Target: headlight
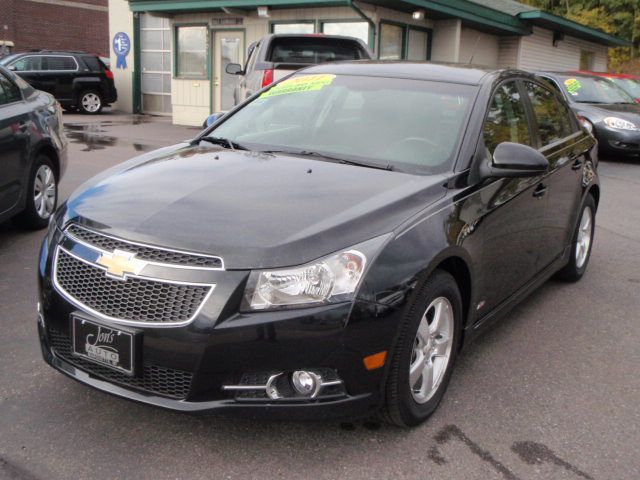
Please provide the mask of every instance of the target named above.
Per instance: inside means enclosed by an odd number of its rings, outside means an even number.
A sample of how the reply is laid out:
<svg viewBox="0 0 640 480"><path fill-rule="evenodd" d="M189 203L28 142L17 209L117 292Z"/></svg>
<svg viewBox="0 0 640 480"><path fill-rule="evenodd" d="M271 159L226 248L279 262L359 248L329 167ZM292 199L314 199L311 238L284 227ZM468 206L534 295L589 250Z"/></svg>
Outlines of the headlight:
<svg viewBox="0 0 640 480"><path fill-rule="evenodd" d="M258 271L252 271L249 278L243 300L242 310L265 310L317 305L351 300L363 277L367 263L375 254L388 236L384 235L305 265L289 268Z"/></svg>
<svg viewBox="0 0 640 480"><path fill-rule="evenodd" d="M629 121L616 117L607 117L602 121L608 126L612 128L627 130L638 130L638 127L633 123Z"/></svg>

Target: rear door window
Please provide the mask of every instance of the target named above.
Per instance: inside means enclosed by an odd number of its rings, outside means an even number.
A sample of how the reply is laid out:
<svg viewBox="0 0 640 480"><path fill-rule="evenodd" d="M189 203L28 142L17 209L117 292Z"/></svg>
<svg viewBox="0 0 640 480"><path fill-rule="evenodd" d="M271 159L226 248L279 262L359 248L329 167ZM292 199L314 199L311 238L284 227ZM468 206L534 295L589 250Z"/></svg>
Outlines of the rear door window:
<svg viewBox="0 0 640 480"><path fill-rule="evenodd" d="M77 65L75 60L73 57L61 56L45 56L44 59L44 70L51 71L73 71L77 70Z"/></svg>
<svg viewBox="0 0 640 480"><path fill-rule="evenodd" d="M320 37L283 37L281 38L274 38L271 43L270 49L267 60L276 63L313 64L335 61L357 60L364 58L364 54L358 43L352 40L332 39Z"/></svg>
<svg viewBox="0 0 640 480"><path fill-rule="evenodd" d="M524 105L516 81L509 81L499 86L495 92L483 127L485 145L492 155L499 143L510 142L532 146L530 130Z"/></svg>
<svg viewBox="0 0 640 480"><path fill-rule="evenodd" d="M573 124L571 120L570 114L565 106L559 100L553 92L537 84L525 81L524 85L533 110L542 147L563 139L575 132L576 128Z"/></svg>

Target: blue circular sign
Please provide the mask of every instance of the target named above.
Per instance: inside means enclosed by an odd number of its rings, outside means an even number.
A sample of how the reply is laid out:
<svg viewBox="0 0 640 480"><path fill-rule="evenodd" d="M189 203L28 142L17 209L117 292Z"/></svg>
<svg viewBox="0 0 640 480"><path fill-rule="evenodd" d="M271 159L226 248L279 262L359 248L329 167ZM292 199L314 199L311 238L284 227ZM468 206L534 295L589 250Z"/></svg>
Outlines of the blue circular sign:
<svg viewBox="0 0 640 480"><path fill-rule="evenodd" d="M119 32L114 35L112 46L113 44L113 49L117 57L117 61L116 68L127 69L126 57L129 53L131 49L131 42L129 36L124 32Z"/></svg>

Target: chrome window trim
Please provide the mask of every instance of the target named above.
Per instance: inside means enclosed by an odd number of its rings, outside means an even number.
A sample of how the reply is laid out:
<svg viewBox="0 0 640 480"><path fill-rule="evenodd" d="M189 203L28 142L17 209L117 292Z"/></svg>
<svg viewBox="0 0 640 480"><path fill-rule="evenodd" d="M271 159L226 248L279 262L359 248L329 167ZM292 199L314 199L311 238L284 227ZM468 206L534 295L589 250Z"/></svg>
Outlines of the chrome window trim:
<svg viewBox="0 0 640 480"><path fill-rule="evenodd" d="M197 257L201 257L215 259L220 261L222 267L193 266L168 263L156 262L148 260L143 260L149 265L160 266L160 267L181 269L194 270L219 271L224 271L224 260L218 256L162 247L124 239L122 238L96 231L77 224L69 224L64 231L64 235L76 242L81 244L95 251L103 253L114 253L87 242L73 235L69 230L71 226L84 230L88 232L128 244L174 253L182 254Z"/></svg>
<svg viewBox="0 0 640 480"><path fill-rule="evenodd" d="M7 66L12 66L16 63L26 58L39 57L54 57L71 58L74 62L76 66L76 70L21 70L23 71L13 70L16 74L27 73L48 73L52 72L54 73L75 72L79 72L79 65L75 57L71 55L53 54L32 54L30 55L26 55L18 58L9 65Z"/></svg>
<svg viewBox="0 0 640 480"><path fill-rule="evenodd" d="M129 278L154 281L167 284L194 286L206 286L210 287L209 291L199 306L191 317L185 321L177 322L149 322L121 319L105 315L84 304L69 293L58 283L57 274L58 257L61 250L67 254L93 267L105 271L106 277L106 269L76 255L59 245L58 245L54 254L52 270L53 283L56 290L68 301L81 310L98 318L118 324L142 327L173 328L187 325L193 322L207 303L216 287L216 284L211 284L192 282L173 281L169 280L143 276L129 275Z"/></svg>

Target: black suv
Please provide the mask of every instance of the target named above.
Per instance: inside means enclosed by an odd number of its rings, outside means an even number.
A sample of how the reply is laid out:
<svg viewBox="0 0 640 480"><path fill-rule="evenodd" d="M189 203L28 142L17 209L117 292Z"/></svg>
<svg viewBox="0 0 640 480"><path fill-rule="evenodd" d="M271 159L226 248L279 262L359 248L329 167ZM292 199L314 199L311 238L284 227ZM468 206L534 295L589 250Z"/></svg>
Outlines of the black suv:
<svg viewBox="0 0 640 480"><path fill-rule="evenodd" d="M113 74L97 55L73 51L59 51L40 50L13 54L0 59L0 64L8 69L17 73L35 88L52 94L67 111L78 109L83 113L96 114L100 112L104 106L117 101L117 95Z"/></svg>

